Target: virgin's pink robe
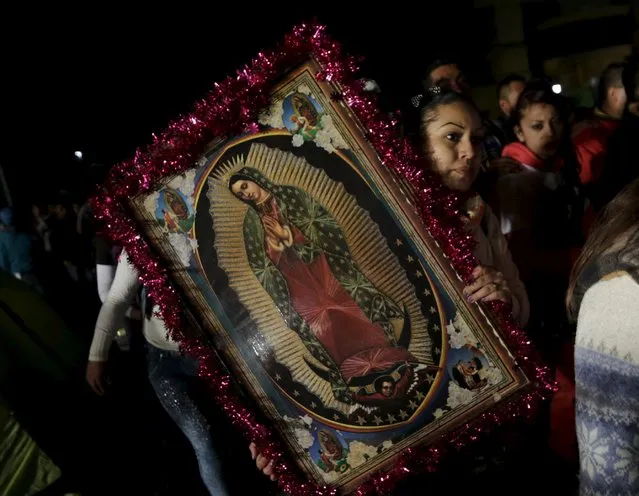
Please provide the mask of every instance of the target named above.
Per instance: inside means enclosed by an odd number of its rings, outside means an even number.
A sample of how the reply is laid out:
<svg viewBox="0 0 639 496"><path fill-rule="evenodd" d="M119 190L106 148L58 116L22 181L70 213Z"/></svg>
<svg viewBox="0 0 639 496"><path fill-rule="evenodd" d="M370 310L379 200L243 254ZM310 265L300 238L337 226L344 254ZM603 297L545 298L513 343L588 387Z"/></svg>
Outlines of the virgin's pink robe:
<svg viewBox="0 0 639 496"><path fill-rule="evenodd" d="M286 281L292 305L301 318L309 325L312 331L338 366L347 383L350 379L386 371L405 362L415 363L415 359L407 350L393 345L382 328L370 320L336 278L323 252L309 264L303 262L291 247L281 251L274 250L265 239L265 249L268 257L278 268ZM275 198L271 198L267 213L262 210L261 217L269 216L281 225L285 224ZM293 225L288 225L293 235L293 244L300 244L306 242L304 234Z"/></svg>

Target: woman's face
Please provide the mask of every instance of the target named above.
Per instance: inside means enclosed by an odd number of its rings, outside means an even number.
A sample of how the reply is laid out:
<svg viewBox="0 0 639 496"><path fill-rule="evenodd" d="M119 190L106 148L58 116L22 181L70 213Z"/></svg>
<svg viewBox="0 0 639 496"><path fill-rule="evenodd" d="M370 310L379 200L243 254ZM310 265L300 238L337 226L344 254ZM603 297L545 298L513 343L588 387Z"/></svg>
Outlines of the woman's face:
<svg viewBox="0 0 639 496"><path fill-rule="evenodd" d="M557 152L563 134L564 126L562 120L554 106L540 103L536 103L531 105L522 112L522 117L519 123L515 128L515 132L519 141L523 143L534 153L543 160L551 157Z"/></svg>
<svg viewBox="0 0 639 496"><path fill-rule="evenodd" d="M258 184L250 180L241 179L233 183L231 187L233 194L241 200L250 201L257 203L261 203L268 196L268 192L260 187Z"/></svg>
<svg viewBox="0 0 639 496"><path fill-rule="evenodd" d="M426 134L425 141L429 146L435 172L441 176L444 183L453 190L462 191L469 191L480 169L481 153L481 145L483 141L483 127L479 114L471 107L462 101L437 107L435 118L428 123L425 130Z"/></svg>

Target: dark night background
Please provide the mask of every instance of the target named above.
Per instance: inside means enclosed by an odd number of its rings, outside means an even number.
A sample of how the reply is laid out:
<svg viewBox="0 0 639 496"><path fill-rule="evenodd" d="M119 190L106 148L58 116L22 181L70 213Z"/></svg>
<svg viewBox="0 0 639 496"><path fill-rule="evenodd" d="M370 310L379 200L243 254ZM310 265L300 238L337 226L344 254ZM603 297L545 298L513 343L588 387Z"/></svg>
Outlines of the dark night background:
<svg viewBox="0 0 639 496"><path fill-rule="evenodd" d="M326 6L303 9L299 7L275 9L271 4L242 9L242 15L195 9L177 13L172 10L157 9L145 19L130 17L124 13L111 20L101 12L91 15L75 12L53 14L50 21L20 19L19 24L26 24L15 37L7 30L3 33L5 52L2 100L2 143L0 159L15 196L35 196L55 188L73 189L84 181L91 163L111 164L131 156L137 146L148 143L152 132L161 130L169 121L185 111L217 81L221 80L249 61L262 48L272 47L298 22L315 18L328 25L329 33L343 44L347 51L367 58L363 74L378 81L393 107L409 98L418 84L420 72L436 52L454 53L464 50L466 61L480 60L475 55L486 49L486 33L471 16L459 15L470 10L470 2L455 2L454 8L431 8L427 18L412 8L383 13L370 2L348 12ZM83 162L74 159L73 150L83 150ZM11 20L4 18L5 28L17 29Z"/></svg>
<svg viewBox="0 0 639 496"><path fill-rule="evenodd" d="M366 57L362 75L376 80L382 88L385 106L392 110L405 105L417 90L423 70L437 56L452 56L461 61L473 86L484 86L489 91L477 96L480 106L493 107L495 77L508 70L543 75L545 61L568 56L557 64L564 72L596 72L602 60L582 69L571 67L574 54L630 44L637 24L630 13L619 13L630 2L617 0L512 0L459 0L452 2L431 2L414 5L404 1L387 4L369 2L346 5L342 2L278 4L204 4L198 8L182 5L157 6L143 10L95 4L90 8L29 6L22 12L3 12L0 28L3 49L0 106L1 137L0 159L14 196L29 201L46 192L62 188L70 191L90 181L90 163L112 164L131 156L136 147L149 143L151 133L162 130L168 121L189 110L191 104L212 86L249 61L260 49L272 47L297 23L314 18L328 26L328 31L350 53ZM523 47L523 59L503 57L514 47ZM547 20L563 19L561 23L537 29ZM84 152L84 161L73 160L74 149ZM593 14L606 5L601 15Z"/></svg>
<svg viewBox="0 0 639 496"><path fill-rule="evenodd" d="M328 33L343 45L344 51L366 58L360 76L376 80L382 89L381 104L387 111L405 107L419 90L424 69L436 57L449 57L459 61L469 77L475 101L481 109L497 113L495 82L511 72L547 77L564 88L562 92L585 107L593 107L592 93L603 67L639 50L639 4L634 0L447 0L436 2L325 2L201 3L197 8L181 3L154 4L144 8L129 2L125 7L95 2L74 6L27 3L4 5L0 12L0 166L8 182L16 211L30 212L29 203L47 204L61 189L74 193L81 204L97 178L95 164L111 165L132 156L136 148L146 144L172 120L184 113L215 84L245 65L263 48L273 48L299 22L315 19L328 27ZM114 459L93 439L78 439L78 450L59 445L74 462L62 479L103 484L104 467L90 458L103 459L113 487L127 487L130 492L88 492L84 494L202 494L192 449L161 409L147 383L142 359L113 379L124 388L114 388L106 404L91 395L97 417L121 422L96 422L105 444L127 438L128 444ZM529 473L547 473L538 467L544 456L527 447L517 471L507 464L502 467L502 487L512 491L506 480L516 483L518 494L545 494L554 471L541 478L528 477ZM72 326L78 337L89 340L99 304L94 290L67 294L56 286L55 295L66 301L71 314L82 314ZM248 494L264 494L264 478L254 468L244 442L220 420L227 458L237 461L238 482L255 479L257 490ZM59 420L72 423L60 398L42 399L43 407L27 408L53 436L66 431L53 418L54 407L65 414ZM449 482L462 483L458 476L476 465L473 458L452 467L443 487L450 493ZM24 396L27 407L39 397L12 376L12 383ZM135 492L127 479L133 473L146 492ZM130 368L145 382L140 390L126 373ZM460 493L483 494L469 483ZM572 472L563 470L569 488L575 484ZM418 491L439 489L418 480ZM82 370L75 378L87 388ZM73 158L76 150L83 152L83 160ZM0 188L0 208L6 201ZM67 407L78 416L85 411ZM156 411L146 418L147 407Z"/></svg>

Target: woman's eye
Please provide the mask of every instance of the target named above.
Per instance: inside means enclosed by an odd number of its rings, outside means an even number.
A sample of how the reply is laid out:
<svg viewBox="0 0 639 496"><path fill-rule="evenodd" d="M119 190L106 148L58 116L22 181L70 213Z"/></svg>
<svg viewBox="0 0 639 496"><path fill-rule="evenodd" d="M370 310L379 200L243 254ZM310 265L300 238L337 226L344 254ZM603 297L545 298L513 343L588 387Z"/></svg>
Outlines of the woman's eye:
<svg viewBox="0 0 639 496"><path fill-rule="evenodd" d="M461 137L458 133L448 133L450 134L446 135L446 139L452 142L456 143L460 141Z"/></svg>

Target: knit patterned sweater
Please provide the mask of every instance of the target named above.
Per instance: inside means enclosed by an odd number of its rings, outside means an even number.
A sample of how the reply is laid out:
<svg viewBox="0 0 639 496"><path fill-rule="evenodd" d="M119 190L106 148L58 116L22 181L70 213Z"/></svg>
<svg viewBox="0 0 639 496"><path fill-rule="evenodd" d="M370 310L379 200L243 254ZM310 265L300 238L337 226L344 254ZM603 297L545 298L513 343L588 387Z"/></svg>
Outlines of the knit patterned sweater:
<svg viewBox="0 0 639 496"><path fill-rule="evenodd" d="M606 276L587 290L579 311L575 355L576 389L576 416L580 461L580 494L585 495L639 495L639 284L625 272L616 272Z"/></svg>

